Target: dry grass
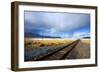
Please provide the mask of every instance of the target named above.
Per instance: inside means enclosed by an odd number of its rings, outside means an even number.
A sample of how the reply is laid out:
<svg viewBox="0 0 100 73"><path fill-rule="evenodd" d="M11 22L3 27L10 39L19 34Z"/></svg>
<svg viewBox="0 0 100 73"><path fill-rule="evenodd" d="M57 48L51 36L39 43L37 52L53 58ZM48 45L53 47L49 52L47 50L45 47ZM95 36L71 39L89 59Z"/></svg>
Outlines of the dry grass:
<svg viewBox="0 0 100 73"><path fill-rule="evenodd" d="M57 39L53 39L47 40L48 39L42 40L43 39L39 40L38 39L36 40L37 39L25 38L24 42L25 48L30 48L35 47L36 48L50 46L55 46L64 44L68 44L74 41L75 40L70 40L60 39L62 40Z"/></svg>

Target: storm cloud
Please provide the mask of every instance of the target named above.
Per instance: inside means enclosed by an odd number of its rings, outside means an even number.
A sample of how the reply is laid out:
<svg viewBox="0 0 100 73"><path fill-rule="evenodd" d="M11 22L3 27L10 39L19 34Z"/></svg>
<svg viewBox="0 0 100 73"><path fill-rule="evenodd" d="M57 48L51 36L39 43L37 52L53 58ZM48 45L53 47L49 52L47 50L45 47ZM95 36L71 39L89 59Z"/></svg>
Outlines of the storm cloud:
<svg viewBox="0 0 100 73"><path fill-rule="evenodd" d="M61 13L57 12L45 12L29 11L25 11L24 14L25 18L24 16L25 20L24 18L25 23L24 28L25 32L29 31L35 33L45 35L54 36L58 36L68 38L72 37L70 38L77 37L84 37L84 35L87 36L91 36L89 35L90 33L90 14L74 13L69 13L59 12Z"/></svg>

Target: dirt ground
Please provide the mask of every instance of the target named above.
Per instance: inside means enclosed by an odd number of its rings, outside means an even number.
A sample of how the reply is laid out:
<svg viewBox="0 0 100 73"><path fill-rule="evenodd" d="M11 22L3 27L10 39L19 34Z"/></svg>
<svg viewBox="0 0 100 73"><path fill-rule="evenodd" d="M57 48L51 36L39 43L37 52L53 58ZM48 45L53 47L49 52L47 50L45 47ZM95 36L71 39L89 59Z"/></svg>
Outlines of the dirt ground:
<svg viewBox="0 0 100 73"><path fill-rule="evenodd" d="M66 58L67 59L83 59L90 58L90 40L89 39L87 40L80 40L76 47L72 50Z"/></svg>

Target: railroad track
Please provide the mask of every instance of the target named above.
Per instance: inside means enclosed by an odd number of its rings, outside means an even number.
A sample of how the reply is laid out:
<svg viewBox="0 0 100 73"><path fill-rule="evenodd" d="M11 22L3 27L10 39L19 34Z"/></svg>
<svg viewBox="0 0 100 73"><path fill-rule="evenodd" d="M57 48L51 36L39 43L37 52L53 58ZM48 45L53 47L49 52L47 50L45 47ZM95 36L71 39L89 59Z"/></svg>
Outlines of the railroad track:
<svg viewBox="0 0 100 73"><path fill-rule="evenodd" d="M79 39L75 41L66 45L62 46L59 47L50 52L45 52L45 54L43 55L36 56L30 59L32 60L29 61L40 61L44 60L42 61L47 60L58 60L65 59L68 54L73 50L80 40Z"/></svg>
<svg viewBox="0 0 100 73"><path fill-rule="evenodd" d="M76 41L68 46L57 52L52 55L42 58L41 60L58 60L65 59L68 54L73 50L79 41L78 39L77 41Z"/></svg>

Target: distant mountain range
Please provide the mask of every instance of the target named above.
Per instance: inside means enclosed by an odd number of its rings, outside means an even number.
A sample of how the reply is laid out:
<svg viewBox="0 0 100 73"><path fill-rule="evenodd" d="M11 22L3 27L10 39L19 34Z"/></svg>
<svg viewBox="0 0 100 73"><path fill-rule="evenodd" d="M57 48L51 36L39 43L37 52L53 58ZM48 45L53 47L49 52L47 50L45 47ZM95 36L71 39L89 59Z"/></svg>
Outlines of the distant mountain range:
<svg viewBox="0 0 100 73"><path fill-rule="evenodd" d="M85 39L90 39L90 37L82 37Z"/></svg>
<svg viewBox="0 0 100 73"><path fill-rule="evenodd" d="M54 36L42 35L38 34L38 33L26 32L24 33L24 37L28 37L39 38L61 38L63 37ZM90 36L83 36L85 37L81 37L84 39L90 39Z"/></svg>
<svg viewBox="0 0 100 73"><path fill-rule="evenodd" d="M28 32L29 33L24 33L24 37L28 37L39 38L60 38L62 37L50 36L46 36L34 33Z"/></svg>

